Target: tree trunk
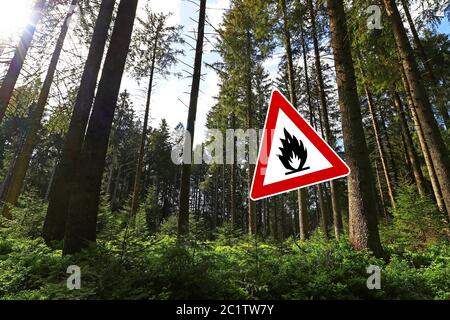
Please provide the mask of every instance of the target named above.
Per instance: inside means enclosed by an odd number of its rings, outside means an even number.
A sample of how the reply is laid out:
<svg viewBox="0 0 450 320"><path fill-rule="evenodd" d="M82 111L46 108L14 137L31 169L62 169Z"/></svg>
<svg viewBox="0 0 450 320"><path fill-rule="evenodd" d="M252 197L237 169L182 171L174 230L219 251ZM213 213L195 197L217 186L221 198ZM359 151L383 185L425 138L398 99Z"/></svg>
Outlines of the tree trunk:
<svg viewBox="0 0 450 320"><path fill-rule="evenodd" d="M230 167L231 172L230 191L230 207L231 223L234 230L236 230L239 226L239 222L236 209L236 162L235 137L233 136L232 148L234 149L232 151L233 155L233 159L232 163ZM231 116L232 117L231 122L232 120L232 128L235 129L236 125L235 116L234 111Z"/></svg>
<svg viewBox="0 0 450 320"><path fill-rule="evenodd" d="M190 101L186 131L190 134L189 135L186 140L191 140L185 142L184 153L192 154L192 150L194 139L195 120L196 118L198 97L199 93L202 63L203 47L205 27L206 9L206 0L201 0L200 5L196 49L193 78L190 96ZM189 231L189 209L190 187L191 163L183 163L182 168L180 194L180 208L178 216L178 235L181 236L186 235ZM189 148L187 146L190 141Z"/></svg>
<svg viewBox="0 0 450 320"><path fill-rule="evenodd" d="M334 146L334 139L330 128L328 110L325 88L323 77L317 33L316 20L316 15L312 0L307 0L310 13L313 42L315 58L315 64L317 76L317 85L319 90L320 100L320 112L322 120L321 122L325 135L325 139L329 145ZM343 230L341 210L339 200L337 181L332 180L330 183L331 200L332 206L335 236L338 241Z"/></svg>
<svg viewBox="0 0 450 320"><path fill-rule="evenodd" d="M412 139L406 119L401 99L398 93L395 90L393 94L394 98L394 103L397 113L399 124L404 141L405 146L408 160L411 166L412 171L415 182L420 195L424 196L427 195L427 190L424 178L421 169L419 161Z"/></svg>
<svg viewBox="0 0 450 320"><path fill-rule="evenodd" d="M89 51L82 76L71 119L68 131L66 135L60 160L55 173L54 182L49 198L49 203L43 229L43 236L47 243L54 240L62 240L64 237L69 201L75 175L77 162L80 154L86 128L94 98L97 81L103 56L114 9L115 0L103 0L99 11L97 20L94 29Z"/></svg>
<svg viewBox="0 0 450 320"><path fill-rule="evenodd" d="M78 0L72 0L70 9L66 16L61 28L61 30L55 46L43 85L37 102L32 114L27 130L25 141L16 163L15 163L13 171L12 179L5 198L5 202L12 205L16 205L18 199L23 185L37 137L39 131L41 127L41 122L50 91L51 86L53 82L54 76L68 30L70 20L75 11L76 5ZM5 206L3 210L3 215L6 217L10 217L8 206Z"/></svg>
<svg viewBox="0 0 450 320"><path fill-rule="evenodd" d="M423 46L417 31L409 10L407 0L401 0L402 5L413 37L414 44L416 48L420 58L424 66L428 76L433 85L438 85L438 81L435 76L431 62L426 53ZM446 104L438 101L437 106L440 113L444 121L445 127L446 125L447 130L450 129L450 121Z"/></svg>
<svg viewBox="0 0 450 320"><path fill-rule="evenodd" d="M152 54L152 58L149 82L144 120L139 152L135 178L134 183L133 194L131 208L131 217L135 217L139 206L141 180L145 148L145 144L147 137L147 129L149 116L151 97L153 84L155 64L156 62L156 53L158 46L160 28L159 30L159 26L156 32L155 41Z"/></svg>
<svg viewBox="0 0 450 320"><path fill-rule="evenodd" d="M314 126L317 131L317 126L315 125L313 108L312 101L311 91L309 77L307 59L307 50L303 32L301 29L301 43L303 54L303 61L304 67L306 88L307 102L309 110L310 116L310 122L312 126ZM319 197L320 223L325 239L329 239L328 232L328 221L327 212L324 203L322 186L318 186Z"/></svg>
<svg viewBox="0 0 450 320"><path fill-rule="evenodd" d="M383 0L387 13L391 20L395 39L407 80L409 84L412 98L428 149L429 149L433 164L442 194L447 214L450 216L450 165L448 151L441 135L436 121L434 117L430 103L411 47L400 15L398 9L394 0Z"/></svg>
<svg viewBox="0 0 450 320"><path fill-rule="evenodd" d="M247 108L246 112L247 124L248 129L253 129L253 103L252 80L252 68L251 45L251 36L249 30L247 30L246 35L246 44L247 62L248 66L246 83L246 98ZM250 235L257 235L256 202L250 198L250 193L252 181L255 169L255 164L251 164L250 154L250 150L249 148L248 165L248 198L247 196L248 204L248 231Z"/></svg>
<svg viewBox="0 0 450 320"><path fill-rule="evenodd" d="M288 26L288 21L286 4L286 0L280 0L280 5L282 12L284 23L283 21L284 42L285 50L287 61L287 74L288 78L289 86L288 86L290 99L293 106L296 108L298 107L298 103L296 93L295 73L294 70L290 32ZM308 232L308 227L306 222L307 208L307 189L301 189L297 190L298 208L299 211L298 216L299 223L300 233L300 238L304 241L307 237ZM304 228L300 227L301 224Z"/></svg>
<svg viewBox="0 0 450 320"><path fill-rule="evenodd" d="M391 178L390 179L384 147L381 140L381 136L378 124L377 117L375 113L373 99L371 92L368 89L366 85L364 88L367 99L368 107L371 116L372 124L373 129L378 150L387 187L388 191L389 200L392 207L396 208L395 200L394 195Z"/></svg>
<svg viewBox="0 0 450 320"><path fill-rule="evenodd" d="M389 134L388 130L386 126L386 120L383 109L380 105L378 105L379 109L380 121L381 126L380 129L380 137L384 136L386 140L386 148L391 164L391 170L393 177L392 185L395 190L395 186L398 182L398 171L395 160L393 154L393 150L392 145L390 141ZM374 104L374 111L376 114L376 104Z"/></svg>
<svg viewBox="0 0 450 320"><path fill-rule="evenodd" d="M0 88L0 123L2 122L13 93L13 91L21 71L27 54L32 42L36 28L43 15L46 2L45 0L37 0L32 10L33 12L29 23L26 27L21 36L18 46L16 47L14 55L11 61L7 72Z"/></svg>
<svg viewBox="0 0 450 320"><path fill-rule="evenodd" d="M355 73L352 59L350 42L343 2L342 0L327 0L327 8L330 19L330 25L332 36L332 43L336 73L340 107L342 118L343 135L347 161L351 171L348 180L349 214L349 237L352 245L356 250L369 249L377 256L384 254L381 246L378 229L375 189L369 160L367 147L364 135L360 105L356 89Z"/></svg>
<svg viewBox="0 0 450 320"><path fill-rule="evenodd" d="M102 176L104 168L108 142L126 60L130 43L137 7L137 0L122 0L119 5L116 20L104 65L86 135L81 153L69 204L68 217L63 254L70 254L78 252L90 242L96 242L96 225Z"/></svg>
<svg viewBox="0 0 450 320"><path fill-rule="evenodd" d="M380 175L378 167L378 162L379 161L375 160L375 166L377 182L377 186L379 190L381 203L381 208L380 208L385 216L387 215L386 207L385 202L383 190L382 186L381 181Z"/></svg>
<svg viewBox="0 0 450 320"><path fill-rule="evenodd" d="M440 188L438 180L427 144L424 135L421 125L418 118L416 109L413 102L410 87L405 75L403 67L399 67L402 75L402 79L406 94L408 99L408 103L409 107L416 130L419 142L424 158L431 184L436 203L440 211L445 212L445 207Z"/></svg>
<svg viewBox="0 0 450 320"><path fill-rule="evenodd" d="M299 214L298 218L299 222L299 234L300 240L305 240L309 238L310 223L309 219L308 210L308 195L305 188L301 189L297 192L297 198L299 210Z"/></svg>

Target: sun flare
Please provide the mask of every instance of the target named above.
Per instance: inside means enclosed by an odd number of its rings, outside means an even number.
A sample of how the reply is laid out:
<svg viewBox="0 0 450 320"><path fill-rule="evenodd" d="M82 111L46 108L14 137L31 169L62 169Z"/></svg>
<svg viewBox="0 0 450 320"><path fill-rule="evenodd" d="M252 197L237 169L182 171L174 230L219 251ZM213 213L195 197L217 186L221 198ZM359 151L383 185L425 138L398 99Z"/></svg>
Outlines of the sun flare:
<svg viewBox="0 0 450 320"><path fill-rule="evenodd" d="M6 39L22 31L22 30L26 25L29 19L33 2L32 0L0 0L0 39Z"/></svg>

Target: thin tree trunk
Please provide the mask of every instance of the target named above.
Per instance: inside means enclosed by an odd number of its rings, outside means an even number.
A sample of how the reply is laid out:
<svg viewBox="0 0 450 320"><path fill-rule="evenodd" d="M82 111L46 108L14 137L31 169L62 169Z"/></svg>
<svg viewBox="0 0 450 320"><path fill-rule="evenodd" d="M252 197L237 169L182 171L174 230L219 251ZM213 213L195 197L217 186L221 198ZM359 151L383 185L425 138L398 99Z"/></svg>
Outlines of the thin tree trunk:
<svg viewBox="0 0 450 320"><path fill-rule="evenodd" d="M325 135L325 139L329 145L334 146L334 139L330 128L327 101L323 77L317 33L316 20L316 15L312 0L308 0L307 2L310 12L312 33L315 59L315 64L317 76L317 83L319 91L320 101L320 112L322 120L321 122ZM335 236L338 241L343 230L341 210L339 200L337 181L332 180L330 183L331 200L332 206Z"/></svg>
<svg viewBox="0 0 450 320"><path fill-rule="evenodd" d="M351 52L351 48L343 2L342 0L327 0L327 8L330 19L330 27L332 35L331 43L333 50L335 65L339 98L339 102L342 118L343 135L347 161L351 171L348 180L349 214L349 237L352 245L356 250L369 249L375 254L379 256L383 254L378 231L376 200L374 182L369 160L362 122L361 110L357 93L354 67Z"/></svg>
<svg viewBox="0 0 450 320"><path fill-rule="evenodd" d="M377 184L379 190L381 203L381 210L382 210L384 215L386 216L386 208L384 194L381 182L380 173L379 174L378 163L376 159L375 162L375 168L376 172Z"/></svg>
<svg viewBox="0 0 450 320"><path fill-rule="evenodd" d="M128 52L137 8L137 0L121 0L118 10L109 48L106 57L96 97L79 161L69 204L68 217L63 253L68 254L78 252L91 242L96 242L96 228L100 191L109 137L112 125L123 73Z"/></svg>
<svg viewBox="0 0 450 320"><path fill-rule="evenodd" d="M427 169L432 188L436 203L440 211L445 212L445 205L443 201L438 179L435 172L434 166L424 135L422 128L417 115L417 112L412 99L410 87L405 75L403 67L400 67L401 71L403 84L406 92L409 107L415 127L420 145Z"/></svg>
<svg viewBox="0 0 450 320"><path fill-rule="evenodd" d="M296 108L298 107L298 102L296 94L296 88L294 67L293 60L291 41L291 37L290 32L288 26L288 21L286 4L286 0L280 0L280 5L282 12L283 16L283 20L284 44L286 53L287 63L287 71L289 86L289 94L292 105ZM298 214L300 237L303 240L307 239L307 234L309 233L307 219L308 212L307 211L307 202L308 200L307 189L301 189L297 190L298 210Z"/></svg>
<svg viewBox="0 0 450 320"><path fill-rule="evenodd" d="M32 42L36 29L36 27L43 15L46 2L45 0L37 0L33 8L30 23L25 28L21 36L18 46L16 47L14 55L10 63L8 70L0 88L0 123L2 122L11 98L17 81L23 66L27 54Z"/></svg>
<svg viewBox="0 0 450 320"><path fill-rule="evenodd" d="M420 195L425 196L427 192L426 184L422 173L419 161L412 139L406 119L401 99L398 93L395 90L393 94L394 98L394 102L401 131L403 137L407 155L407 157L409 160L416 185Z"/></svg>
<svg viewBox="0 0 450 320"><path fill-rule="evenodd" d="M232 226L235 230L239 227L239 223L236 208L236 162L235 137L233 136L232 148L234 149L232 150L233 156L233 160L230 168L231 172L230 191L230 208L231 222ZM236 126L235 115L233 111L231 120L232 122L232 129L235 129Z"/></svg>
<svg viewBox="0 0 450 320"><path fill-rule="evenodd" d="M43 236L47 243L54 240L62 240L64 237L69 201L76 170L76 164L78 160L82 145L94 97L99 73L114 9L115 0L103 0L100 7L97 20L94 29L89 51L82 76L71 119L68 131L66 135L60 160L55 173L54 183L49 196L49 203L43 229Z"/></svg>
<svg viewBox="0 0 450 320"><path fill-rule="evenodd" d="M450 217L450 163L447 149L439 130L439 128L433 114L431 105L428 98L425 87L419 72L416 61L405 30L396 4L394 0L383 0L388 14L391 20L395 39L407 80L409 84L412 98L428 149L429 149L431 157L445 205L446 212Z"/></svg>
<svg viewBox="0 0 450 320"><path fill-rule="evenodd" d="M393 177L392 185L395 190L395 186L398 181L398 171L395 160L393 154L393 150L392 145L390 141L389 134L386 125L386 119L384 115L384 112L381 106L378 104L379 113L380 117L380 122L381 126L380 131L381 137L383 136L383 132L386 141L386 145L387 153L388 153L391 164L391 170ZM374 111L376 114L376 109L377 105L375 103L374 105Z"/></svg>
<svg viewBox="0 0 450 320"><path fill-rule="evenodd" d="M160 28L158 26L156 33L155 41L152 54L152 58L149 82L144 120L139 152L135 178L134 183L133 194L131 208L131 217L135 217L139 206L141 178L142 174L144 156L145 148L145 144L147 137L147 131L150 107L151 97L153 84L155 64L156 62L156 53L158 46Z"/></svg>
<svg viewBox="0 0 450 320"><path fill-rule="evenodd" d="M247 62L248 66L246 84L246 91L247 115L246 113L247 121L247 125L248 129L253 129L253 103L252 80L252 72L251 41L251 36L249 31L247 29L246 36L246 44ZM249 193L247 198L248 202L248 231L250 235L257 235L256 202L250 198L250 193L252 181L255 169L255 164L251 164L250 153L249 149L248 164L248 193Z"/></svg>
<svg viewBox="0 0 450 320"><path fill-rule="evenodd" d="M199 19L198 24L196 49L193 78L191 90L187 126L187 131L190 135L185 139L191 141L186 141L183 152L192 155L192 148L194 140L195 119L196 119L198 97L199 93L202 63L203 47L205 27L206 9L206 0L201 0L200 3ZM189 231L189 209L190 187L191 163L183 163L182 168L180 194L180 208L178 216L178 235L181 236L186 235ZM190 147L186 147L188 143Z"/></svg>
<svg viewBox="0 0 450 320"><path fill-rule="evenodd" d="M297 198L299 210L299 234L300 240L304 241L305 240L309 238L310 223L309 219L308 210L308 197L306 191L306 189L302 188L304 189L300 189L297 193Z"/></svg>
<svg viewBox="0 0 450 320"><path fill-rule="evenodd" d="M416 48L420 58L422 61L428 76L433 85L438 86L438 81L434 73L431 61L427 55L421 41L416 28L413 20L411 16L407 1L405 0L401 0L402 5L413 37L414 44ZM450 127L450 122L447 105L443 102L439 101L437 103L437 107L444 121L447 131ZM436 92L437 95L441 95L440 92Z"/></svg>
<svg viewBox="0 0 450 320"><path fill-rule="evenodd" d="M49 196L50 192L51 189L53 184L56 168L57 165L55 164L52 169L51 174L47 187L44 199L46 201L48 201Z"/></svg>
<svg viewBox="0 0 450 320"><path fill-rule="evenodd" d="M72 0L70 9L66 16L61 28L61 30L55 46L43 85L37 102L32 114L27 130L25 141L16 163L15 163L13 171L12 179L5 198L5 202L11 205L16 205L18 199L22 188L32 154L36 141L38 133L41 127L41 122L47 102L56 69L68 30L70 20L76 8L77 0ZM6 205L3 209L3 215L6 217L10 217L9 209Z"/></svg>
<svg viewBox="0 0 450 320"><path fill-rule="evenodd" d="M310 85L308 68L307 57L307 52L305 40L303 30L301 30L301 43L303 54L303 61L305 77L306 88L307 102L309 110L310 116L310 123L315 126L317 131L317 127L314 120L314 114L313 110L311 90ZM329 239L328 230L328 218L326 209L324 204L324 200L322 191L322 186L318 186L319 198L320 222L325 239Z"/></svg>
<svg viewBox="0 0 450 320"><path fill-rule="evenodd" d="M375 113L373 99L371 92L368 89L366 85L364 88L367 99L368 107L370 113L376 142L379 153L380 158L385 179L388 191L389 200L392 207L396 209L396 206L392 184L391 177L390 179L387 163L384 147L381 140L381 136L378 124L377 117Z"/></svg>

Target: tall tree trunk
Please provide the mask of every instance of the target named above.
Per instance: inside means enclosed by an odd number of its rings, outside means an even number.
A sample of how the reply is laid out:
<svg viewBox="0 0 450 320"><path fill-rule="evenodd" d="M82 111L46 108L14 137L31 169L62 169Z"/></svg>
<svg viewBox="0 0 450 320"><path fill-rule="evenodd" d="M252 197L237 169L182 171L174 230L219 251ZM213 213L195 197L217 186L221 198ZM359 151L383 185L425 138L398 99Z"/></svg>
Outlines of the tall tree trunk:
<svg viewBox="0 0 450 320"><path fill-rule="evenodd" d="M230 208L231 222L233 229L237 229L239 226L239 220L237 215L236 204L236 161L235 138L233 134L233 140L232 145L233 151L232 149L233 159L230 169L231 170L230 193ZM234 111L231 115L232 118L231 121L232 128L235 129L236 125L235 116Z"/></svg>
<svg viewBox="0 0 450 320"><path fill-rule="evenodd" d="M373 97L371 93L366 86L364 88L367 99L368 107L371 116L372 124L373 129L378 150L386 183L388 191L389 200L392 207L396 208L395 200L394 195L391 179L389 175L389 169L387 165L387 162L384 147L381 140L381 136L378 124L377 117L375 113L374 106Z"/></svg>
<svg viewBox="0 0 450 320"><path fill-rule="evenodd" d="M251 37L250 32L251 31L247 30L246 35L246 45L247 63L246 88L246 99L247 107L246 111L247 125L248 129L253 129L253 118L254 114L253 105L252 78L252 67L251 44ZM257 233L256 202L250 198L250 193L252 181L255 169L255 164L251 164L250 154L251 150L249 148L248 165L248 195L247 199L248 201L248 231L250 235L256 235Z"/></svg>
<svg viewBox="0 0 450 320"><path fill-rule="evenodd" d="M317 131L317 126L315 125L311 91L309 77L307 58L307 50L303 30L301 30L301 43L303 55L303 61L305 77L306 89L307 102L309 110L310 117L310 121L311 125L315 126ZM325 207L323 195L322 190L322 186L318 186L319 198L320 222L325 239L329 239L328 230L328 221L327 212Z"/></svg>
<svg viewBox="0 0 450 320"><path fill-rule="evenodd" d="M200 3L199 19L198 24L196 49L193 78L190 96L190 101L186 131L190 134L189 135L186 140L191 140L185 142L184 153L192 154L192 148L194 140L195 119L196 119L198 97L200 86L204 37L205 22L206 14L206 0L201 0ZM191 163L183 163L182 168L180 194L180 208L178 216L178 235L181 236L186 235L189 231L189 209L190 187Z"/></svg>
<svg viewBox="0 0 450 320"><path fill-rule="evenodd" d="M400 15L398 9L394 0L383 0L387 13L391 20L395 39L407 80L409 84L412 98L423 133L426 143L428 147L442 194L447 214L450 216L450 163L447 149L439 130L438 125L434 117L430 103L411 47Z"/></svg>
<svg viewBox="0 0 450 320"><path fill-rule="evenodd" d="M308 211L308 196L305 188L301 189L297 192L297 199L299 211L299 234L300 240L305 240L309 238L310 222Z"/></svg>
<svg viewBox="0 0 450 320"><path fill-rule="evenodd" d="M102 176L104 168L108 142L126 60L130 43L137 7L137 0L121 0L118 9L116 20L104 65L86 135L80 156L74 183L72 190L69 204L68 215L63 253L68 254L78 252L90 242L96 242L96 225Z"/></svg>
<svg viewBox="0 0 450 320"><path fill-rule="evenodd" d="M321 63L319 47L317 35L316 16L314 5L312 0L308 0L307 3L309 8L311 20L311 25L315 59L315 63L317 78L317 85L319 90L320 104L320 112L322 120L321 122L325 135L325 139L329 145L333 146L335 141L334 140L330 127L327 101ZM337 181L332 180L330 183L331 200L332 206L335 237L338 241L343 230L341 210L339 200Z"/></svg>
<svg viewBox="0 0 450 320"><path fill-rule="evenodd" d="M343 135L347 161L351 171L348 180L349 214L349 235L352 246L356 249L371 249L375 255L382 255L383 251L380 241L378 230L375 190L373 177L368 156L368 152L363 130L361 110L357 93L354 67L351 52L350 42L343 2L342 0L327 0L327 8L330 19L330 25L332 36L331 42L334 56L340 107L342 118Z"/></svg>
<svg viewBox="0 0 450 320"><path fill-rule="evenodd" d="M401 0L402 5L412 34L415 47L424 66L428 76L433 85L438 85L438 81L435 76L431 62L425 51L416 28L413 20L411 16L407 1L405 0ZM448 109L445 103L438 101L437 106L440 113L444 121L445 127L446 125L447 130L450 129L450 121L448 113ZM439 93L436 94L440 95Z"/></svg>
<svg viewBox="0 0 450 320"><path fill-rule="evenodd" d="M16 163L15 163L13 171L12 179L5 198L5 202L15 206L19 197L28 168L39 130L40 130L42 117L45 109L56 69L68 30L70 20L76 8L77 0L72 0L70 9L66 16L61 28L61 30L55 46L43 85L40 92L39 98L33 111L27 131L25 141ZM5 206L3 210L3 215L6 217L10 217L8 206Z"/></svg>
<svg viewBox="0 0 450 320"><path fill-rule="evenodd" d="M20 41L15 50L14 55L11 61L7 72L0 88L0 123L2 122L13 93L13 91L21 71L27 54L32 42L36 29L36 27L43 15L46 2L45 0L37 0L32 10L32 15L29 23L25 28L21 36Z"/></svg>
<svg viewBox="0 0 450 320"><path fill-rule="evenodd" d="M378 208L379 210L381 209L384 215L386 216L387 210L386 212L386 208L384 194L381 182L381 179L378 166L378 162L379 161L375 160L375 166L377 182L377 186L379 190L381 203L381 208Z"/></svg>
<svg viewBox="0 0 450 320"><path fill-rule="evenodd" d="M283 21L284 42L285 50L287 61L287 71L289 86L289 94L292 105L296 108L298 107L298 102L296 94L295 72L294 71L293 59L291 41L291 37L288 25L288 21L286 4L286 0L280 0L280 6L282 11L283 17L284 23ZM303 188L304 189L297 190L298 210L298 215L300 234L300 238L303 240L307 239L307 234L309 233L307 219L308 212L307 211L307 202L308 200L307 189Z"/></svg>
<svg viewBox="0 0 450 320"><path fill-rule="evenodd" d="M135 217L139 205L141 180L145 148L145 144L147 137L147 129L149 116L151 97L153 84L155 64L156 62L156 54L158 46L160 28L159 25L156 31L155 42L153 47L151 67L150 74L149 84L147 94L146 106L143 127L141 138L140 147L139 151L135 177L134 182L133 194L131 208L131 217Z"/></svg>
<svg viewBox="0 0 450 320"><path fill-rule="evenodd" d="M418 138L424 158L432 188L436 203L440 211L445 212L445 206L439 184L438 180L429 150L425 139L423 130L418 118L417 112L413 102L410 88L403 67L400 67L400 71L402 75L402 79L406 94L407 95L408 103L412 118L414 123Z"/></svg>
<svg viewBox="0 0 450 320"><path fill-rule="evenodd" d="M380 131L381 137L384 135L386 143L386 148L391 164L391 171L393 176L393 180L392 183L394 190L395 188L396 183L398 183L398 171L396 163L394 158L392 145L389 137L389 133L387 128L386 125L386 118L383 111L382 107L378 104L379 113L380 117L380 125L381 123ZM374 111L376 114L376 109L377 105L375 103L374 105Z"/></svg>
<svg viewBox="0 0 450 320"><path fill-rule="evenodd" d="M412 139L406 119L401 99L398 92L394 91L393 94L394 99L394 103L397 113L397 115L406 150L407 156L409 160L416 185L420 195L425 196L427 192L426 184L422 173L419 161Z"/></svg>
<svg viewBox="0 0 450 320"><path fill-rule="evenodd" d="M67 217L67 210L76 170L76 164L78 160L82 145L86 128L94 98L97 82L103 56L114 9L115 0L103 0L100 7L96 23L94 28L89 51L82 76L71 119L68 131L66 135L60 160L55 173L54 182L49 197L49 203L43 229L43 236L47 243L54 240L63 240Z"/></svg>

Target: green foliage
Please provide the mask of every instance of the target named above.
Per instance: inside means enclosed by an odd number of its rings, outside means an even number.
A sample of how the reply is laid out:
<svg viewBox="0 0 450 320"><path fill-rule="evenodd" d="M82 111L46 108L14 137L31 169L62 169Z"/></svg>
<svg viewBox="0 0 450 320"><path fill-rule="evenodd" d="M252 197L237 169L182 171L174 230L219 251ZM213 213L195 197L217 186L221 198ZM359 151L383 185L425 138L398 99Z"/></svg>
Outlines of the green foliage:
<svg viewBox="0 0 450 320"><path fill-rule="evenodd" d="M0 225L7 229L11 236L20 237L29 237L33 239L39 237L41 233L47 208L46 202L41 199L33 192L27 192L22 194L19 200L19 205L16 207L11 207L11 213L14 220L5 219L0 214Z"/></svg>
<svg viewBox="0 0 450 320"><path fill-rule="evenodd" d="M436 242L445 241L447 237L448 227L444 216L437 208L431 199L427 197L421 197L418 193L414 185L404 184L398 188L396 199L397 203L397 208L392 210L392 221L385 221L381 229L381 235L384 243L393 244L400 246L414 249L423 247Z"/></svg>
<svg viewBox="0 0 450 320"><path fill-rule="evenodd" d="M100 240L97 245L73 256L62 256L60 250L50 250L40 238L34 239L11 237L9 232L2 230L0 234L0 299L230 299L418 299L448 299L450 295L450 281L448 277L450 267L450 249L447 244L433 245L421 251L394 251L394 247L389 247L391 259L388 263L373 257L367 253L354 251L345 238L339 242L327 241L318 236L301 243L291 239L283 243L271 243L236 236L230 246L221 235L218 241L179 242L173 237L162 234L151 237L132 233L124 246L123 233L115 240ZM367 277L366 268L371 264L380 266L382 270L382 290L368 290L366 286ZM81 290L70 291L66 287L68 265L78 265L81 269Z"/></svg>

